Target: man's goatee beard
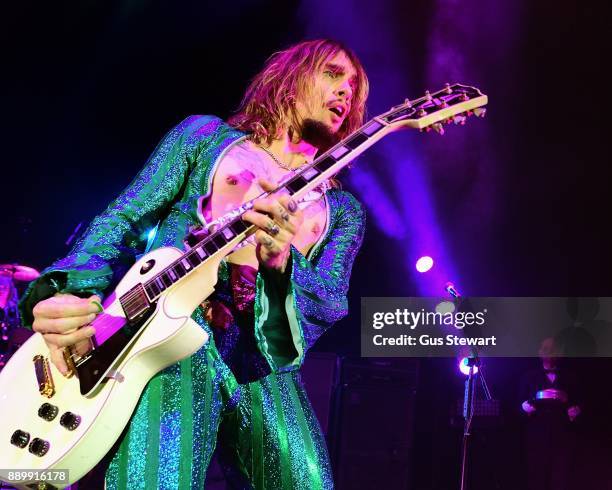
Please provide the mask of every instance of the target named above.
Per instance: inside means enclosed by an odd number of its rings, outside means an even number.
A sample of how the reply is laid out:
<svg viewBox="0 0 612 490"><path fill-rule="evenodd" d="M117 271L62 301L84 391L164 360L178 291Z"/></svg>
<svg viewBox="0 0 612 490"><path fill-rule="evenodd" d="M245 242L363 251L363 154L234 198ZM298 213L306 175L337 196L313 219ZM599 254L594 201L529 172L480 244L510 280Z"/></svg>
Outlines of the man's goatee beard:
<svg viewBox="0 0 612 490"><path fill-rule="evenodd" d="M301 132L301 138L308 143L319 149L319 154L325 152L340 141L338 134L333 132L330 127L319 121L312 119L304 119L302 123Z"/></svg>

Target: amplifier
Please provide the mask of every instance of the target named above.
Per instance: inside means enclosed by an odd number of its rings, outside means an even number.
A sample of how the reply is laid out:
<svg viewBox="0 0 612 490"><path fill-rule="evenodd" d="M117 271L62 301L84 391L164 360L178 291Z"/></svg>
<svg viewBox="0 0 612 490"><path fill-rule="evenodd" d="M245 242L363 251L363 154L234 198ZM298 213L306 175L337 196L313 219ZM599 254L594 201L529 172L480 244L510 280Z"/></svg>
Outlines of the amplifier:
<svg viewBox="0 0 612 490"><path fill-rule="evenodd" d="M414 359L344 359L341 366L340 383L337 393L333 420L332 455L337 490L353 490L379 488L411 489L415 406L419 362Z"/></svg>

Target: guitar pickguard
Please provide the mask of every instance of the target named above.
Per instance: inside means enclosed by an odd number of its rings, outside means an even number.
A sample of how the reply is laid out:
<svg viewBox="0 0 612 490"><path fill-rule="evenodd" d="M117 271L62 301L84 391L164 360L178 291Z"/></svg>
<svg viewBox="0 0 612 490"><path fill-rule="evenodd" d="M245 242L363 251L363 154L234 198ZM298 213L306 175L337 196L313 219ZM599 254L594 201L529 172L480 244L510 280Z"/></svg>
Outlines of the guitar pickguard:
<svg viewBox="0 0 612 490"><path fill-rule="evenodd" d="M146 324L156 310L153 305L150 310L143 315L136 323L131 323L122 318L124 325L103 343L92 351L81 361L77 363L76 369L79 380L81 394L85 396L93 390L102 378L117 361L121 353L130 343Z"/></svg>

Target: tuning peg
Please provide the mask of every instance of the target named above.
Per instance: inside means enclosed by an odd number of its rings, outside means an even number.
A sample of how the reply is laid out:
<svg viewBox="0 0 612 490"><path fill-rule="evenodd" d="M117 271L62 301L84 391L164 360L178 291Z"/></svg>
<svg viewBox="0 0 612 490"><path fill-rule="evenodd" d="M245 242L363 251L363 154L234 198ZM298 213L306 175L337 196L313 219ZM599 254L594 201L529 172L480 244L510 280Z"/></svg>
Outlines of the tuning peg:
<svg viewBox="0 0 612 490"><path fill-rule="evenodd" d="M432 101L432 97L429 91L427 90L425 93L425 97L428 102Z"/></svg>
<svg viewBox="0 0 612 490"><path fill-rule="evenodd" d="M411 102L407 97L404 102L404 104L408 107L406 108L411 108L412 106Z"/></svg>
<svg viewBox="0 0 612 490"><path fill-rule="evenodd" d="M432 125L432 129L442 136L445 132L442 124L440 123L435 123Z"/></svg>
<svg viewBox="0 0 612 490"><path fill-rule="evenodd" d="M462 114L456 114L452 119L455 125L465 125L466 120L466 116L465 116Z"/></svg>
<svg viewBox="0 0 612 490"><path fill-rule="evenodd" d="M446 94L451 94L452 92L452 90L449 83L446 83L445 86L444 90Z"/></svg>
<svg viewBox="0 0 612 490"><path fill-rule="evenodd" d="M480 108L476 108L473 110L473 114L477 117L481 117L481 118L485 117L486 113L486 108L478 107Z"/></svg>

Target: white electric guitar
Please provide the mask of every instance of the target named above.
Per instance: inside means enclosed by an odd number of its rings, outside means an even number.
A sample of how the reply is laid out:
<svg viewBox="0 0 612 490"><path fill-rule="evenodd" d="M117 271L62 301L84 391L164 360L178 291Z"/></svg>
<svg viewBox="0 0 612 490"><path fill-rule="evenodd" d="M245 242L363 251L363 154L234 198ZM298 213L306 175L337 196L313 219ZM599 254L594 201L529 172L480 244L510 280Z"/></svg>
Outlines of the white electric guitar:
<svg viewBox="0 0 612 490"><path fill-rule="evenodd" d="M123 431L147 382L159 371L196 352L208 339L208 335L191 317L194 310L214 291L220 262L254 231L254 227L241 220L241 215L253 207L253 199L219 220L215 230L201 235L188 251L171 248L160 248L140 258L104 302L104 310L92 323L96 330L90 352L80 356L68 348L65 356L72 372L66 378L51 364L48 350L41 334L34 334L12 357L0 374L0 468L4 468L0 480L9 481L7 470L31 470L30 480L20 475L20 482L11 484L20 488L34 488L41 479L40 472L69 469L69 479L61 488L80 479L107 453ZM424 130L431 129L443 133L442 123L464 124L467 115L483 116L487 98L476 88L455 84L415 100L404 103L373 119L308 165L304 166L274 191L262 194L258 199L285 188L296 202L324 181L335 175L352 160L388 133L405 127Z"/></svg>

